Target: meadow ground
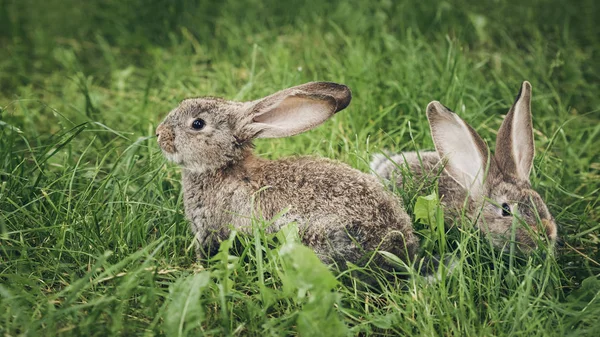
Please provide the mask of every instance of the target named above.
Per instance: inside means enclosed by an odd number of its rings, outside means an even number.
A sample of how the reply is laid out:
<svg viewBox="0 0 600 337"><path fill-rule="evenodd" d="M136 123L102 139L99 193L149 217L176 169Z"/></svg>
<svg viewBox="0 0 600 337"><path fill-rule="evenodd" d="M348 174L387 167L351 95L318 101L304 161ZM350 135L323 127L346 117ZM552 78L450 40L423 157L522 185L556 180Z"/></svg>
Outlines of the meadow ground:
<svg viewBox="0 0 600 337"><path fill-rule="evenodd" d="M600 11L598 1L471 1L439 2L430 0L325 2L316 0L287 1L148 1L0 0L0 335L33 335L262 335L366 335L559 336L600 335L600 211L599 202L600 30L596 22ZM378 289L368 290L348 272L338 273L321 264L309 250L298 246L279 246L258 222L253 235L225 241L214 260L196 262L191 234L183 214L179 169L164 160L153 136L156 125L183 97L211 95L249 101L280 89L313 80L328 80L348 84L355 94L351 106L314 131L291 138L256 142L258 153L271 159L294 154L313 154L338 159L367 172L369 156L386 148L395 151L433 148L424 111L428 101L439 100L468 120L490 143L524 79L532 82L536 152L532 181L555 217L564 243L554 251L543 249L527 258L496 252L467 225L440 233L416 221L425 255L453 251L459 260L457 272L432 285L417 277L394 281L381 277ZM414 189L399 191L412 217L416 199L433 191Z"/></svg>

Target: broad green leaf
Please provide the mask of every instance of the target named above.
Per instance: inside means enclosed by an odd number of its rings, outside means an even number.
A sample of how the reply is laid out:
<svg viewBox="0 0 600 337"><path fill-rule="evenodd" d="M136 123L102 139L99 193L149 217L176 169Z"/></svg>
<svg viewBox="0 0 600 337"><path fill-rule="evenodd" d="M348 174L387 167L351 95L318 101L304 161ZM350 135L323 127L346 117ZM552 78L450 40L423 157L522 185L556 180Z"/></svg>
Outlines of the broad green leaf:
<svg viewBox="0 0 600 337"><path fill-rule="evenodd" d="M436 224L436 208L438 207L439 203L436 193L431 194L426 196L420 196L418 197L414 207L414 213L417 221L430 226Z"/></svg>
<svg viewBox="0 0 600 337"><path fill-rule="evenodd" d="M286 275L290 286L298 289L298 295L301 299L307 291L329 291L339 284L328 267L324 265L312 250L300 244L294 243L288 243L280 248L279 254L283 258Z"/></svg>
<svg viewBox="0 0 600 337"><path fill-rule="evenodd" d="M280 229L276 235L277 238L281 244L292 243L300 243L298 223L292 222L288 224L287 224Z"/></svg>
<svg viewBox="0 0 600 337"><path fill-rule="evenodd" d="M194 328L198 328L204 319L204 309L201 300L201 296L204 289L209 285L210 279L210 274L207 270L197 274L191 275L179 280L169 288L170 299L166 304L166 310L164 316L165 328L167 335L174 336L187 336Z"/></svg>
<svg viewBox="0 0 600 337"><path fill-rule="evenodd" d="M298 332L300 336L344 336L348 334L347 327L340 318L335 306L338 303L340 294L332 292L326 292L313 294L310 301L304 305L297 319Z"/></svg>
<svg viewBox="0 0 600 337"><path fill-rule="evenodd" d="M303 306L297 318L297 325L298 333L302 336L342 336L347 334L347 328L339 316L336 306L341 295L334 291L338 282L327 266L323 264L312 250L302 245L292 242L284 245L279 252L283 260L285 273L282 277L283 285L291 295L294 288L297 292L297 301L309 300Z"/></svg>

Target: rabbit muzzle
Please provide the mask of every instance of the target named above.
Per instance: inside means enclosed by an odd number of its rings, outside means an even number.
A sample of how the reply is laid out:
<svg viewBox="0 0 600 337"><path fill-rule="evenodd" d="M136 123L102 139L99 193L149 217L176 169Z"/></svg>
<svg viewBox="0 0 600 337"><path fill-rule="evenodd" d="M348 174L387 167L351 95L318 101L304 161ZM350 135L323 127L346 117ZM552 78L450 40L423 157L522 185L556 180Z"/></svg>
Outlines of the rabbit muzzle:
<svg viewBox="0 0 600 337"><path fill-rule="evenodd" d="M557 235L557 227L556 223L552 220L546 219L542 219L541 221L545 231L548 239L553 242L556 242L558 238Z"/></svg>
<svg viewBox="0 0 600 337"><path fill-rule="evenodd" d="M524 231L523 236L527 235L527 238L523 237L520 241L520 247L526 251L535 250L539 248L539 243L544 242L553 246L558 240L557 230L557 226L552 219L541 219L541 225L534 225L530 227L533 232L528 234Z"/></svg>
<svg viewBox="0 0 600 337"><path fill-rule="evenodd" d="M175 141L175 135L172 128L163 124L162 124L157 127L156 131L157 139L159 145L164 152L168 154L173 154L176 152Z"/></svg>

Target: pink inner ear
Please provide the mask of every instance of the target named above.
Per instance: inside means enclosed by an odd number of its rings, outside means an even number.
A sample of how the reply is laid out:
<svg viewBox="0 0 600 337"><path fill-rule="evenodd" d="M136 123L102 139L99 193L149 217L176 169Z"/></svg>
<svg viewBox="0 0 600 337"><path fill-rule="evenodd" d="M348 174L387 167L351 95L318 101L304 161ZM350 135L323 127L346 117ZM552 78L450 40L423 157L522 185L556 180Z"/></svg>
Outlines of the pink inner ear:
<svg viewBox="0 0 600 337"><path fill-rule="evenodd" d="M503 171L507 174L515 176L523 180L528 181L534 155L534 146L531 113L531 86L528 82L524 82L520 91L520 95L509 111L498 132L496 146L496 157Z"/></svg>
<svg viewBox="0 0 600 337"><path fill-rule="evenodd" d="M261 130L258 138L271 138L291 136L311 129L327 120L335 112L335 101L332 99L317 99L301 95L288 96L274 106L266 108L264 112L260 112L254 117L252 126Z"/></svg>
<svg viewBox="0 0 600 337"><path fill-rule="evenodd" d="M466 189L470 191L471 195L478 198L484 194L484 183L485 167L487 160L484 152L487 148L479 136L456 114L448 110L438 102L433 102L428 105L427 113L431 128L432 135L436 149L441 158L447 158L446 171L451 177Z"/></svg>
<svg viewBox="0 0 600 337"><path fill-rule="evenodd" d="M449 123L440 125L438 130L436 140L439 152L443 153L448 161L446 168L450 175L455 178L458 182L475 195L482 194L484 170L483 164L485 160L476 146L468 129L460 124Z"/></svg>
<svg viewBox="0 0 600 337"><path fill-rule="evenodd" d="M512 142L512 152L515 163L517 176L524 180L528 180L534 154L534 147L531 120L531 114L527 102L523 102L519 101L514 108L514 116L512 122L512 130L511 134Z"/></svg>

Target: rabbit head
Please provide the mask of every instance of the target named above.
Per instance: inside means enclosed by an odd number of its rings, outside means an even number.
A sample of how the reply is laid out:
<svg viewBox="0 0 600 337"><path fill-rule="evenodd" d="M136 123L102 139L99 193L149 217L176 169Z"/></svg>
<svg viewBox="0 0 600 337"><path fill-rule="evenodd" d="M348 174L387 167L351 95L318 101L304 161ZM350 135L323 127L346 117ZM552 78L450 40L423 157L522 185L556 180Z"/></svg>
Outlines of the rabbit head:
<svg viewBox="0 0 600 337"><path fill-rule="evenodd" d="M435 147L440 159L445 161L445 172L466 191L471 200L470 211L475 212L481 210L477 219L477 226L492 239L495 246L502 248L513 239L519 248L525 252L535 249L540 239L548 238L553 243L557 237L557 227L552 216L539 194L532 189L529 178L534 156L534 147L531 112L531 84L524 81L515 102L506 116L497 134L495 157L491 154L486 144L476 131L456 114L435 100L427 106L427 114Z"/></svg>
<svg viewBox="0 0 600 337"><path fill-rule="evenodd" d="M349 104L351 99L351 92L346 86L327 82L313 82L283 90L259 100L246 102L237 102L211 97L184 99L166 118L157 128L156 133L160 147L167 158L187 169L196 172L215 170L235 164L244 158L251 148L251 140L255 138L273 138L290 136L309 130L322 123Z"/></svg>

